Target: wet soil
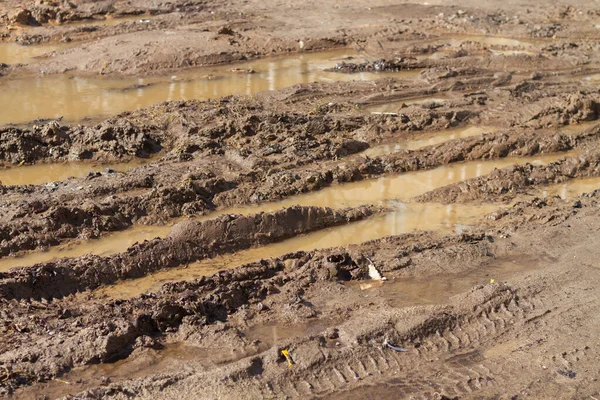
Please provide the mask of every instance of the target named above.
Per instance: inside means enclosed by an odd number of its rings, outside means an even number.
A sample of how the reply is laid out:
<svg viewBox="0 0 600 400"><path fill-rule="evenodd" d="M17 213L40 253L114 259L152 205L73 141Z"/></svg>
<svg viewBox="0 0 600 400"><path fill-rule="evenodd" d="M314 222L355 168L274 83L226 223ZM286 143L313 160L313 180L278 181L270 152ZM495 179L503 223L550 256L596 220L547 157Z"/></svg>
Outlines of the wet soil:
<svg viewBox="0 0 600 400"><path fill-rule="evenodd" d="M600 14L594 5L575 1L530 3L459 0L453 2L327 1L69 1L0 1L0 396L12 399L113 399L415 398L438 399L600 398L599 290L600 168Z"/></svg>

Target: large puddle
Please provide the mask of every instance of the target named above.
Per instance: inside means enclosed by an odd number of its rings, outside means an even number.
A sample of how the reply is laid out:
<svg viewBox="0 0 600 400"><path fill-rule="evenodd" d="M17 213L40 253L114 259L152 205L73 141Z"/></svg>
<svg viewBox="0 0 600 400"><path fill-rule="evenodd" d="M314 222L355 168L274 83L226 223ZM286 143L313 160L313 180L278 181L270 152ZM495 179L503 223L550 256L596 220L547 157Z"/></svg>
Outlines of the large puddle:
<svg viewBox="0 0 600 400"><path fill-rule="evenodd" d="M545 164L570 155L565 153L525 158L511 158L446 165L439 168L355 182L329 187L319 191L293 197L280 201L251 206L239 207L221 210L198 219L213 218L221 214L250 214L273 211L296 205L328 207L335 209L350 207L356 207L367 204L389 206L395 203L403 203L396 213L390 214L402 219L404 226L411 228L400 228L387 234L396 234L405 232L409 229L433 229L440 224L434 217L437 207L444 211L437 214L443 219L448 206L413 204L407 203L411 198L443 186L488 174L495 169L521 163ZM46 262L66 257L75 257L87 254L107 255L123 252L135 242L166 236L170 228L169 224L160 226L138 226L97 239L66 247L54 247L46 252L29 253L19 258L6 257L0 260L0 272L18 266L29 266L37 263ZM468 215L469 207L456 209L456 213ZM383 233L395 225L390 225L386 222L381 222ZM349 235L364 241L359 231ZM322 241L323 247L329 247L339 244L328 244ZM430 211L422 207L433 207Z"/></svg>
<svg viewBox="0 0 600 400"><path fill-rule="evenodd" d="M135 159L126 163L119 163L111 164L79 162L51 164L39 164L28 166L24 166L0 168L0 184L7 185L24 185L31 184L35 185L50 182L54 182L63 181L72 177L79 178L84 177L91 172L101 172L107 170L112 170L120 172L124 172L139 166L147 164L156 157L146 159Z"/></svg>
<svg viewBox="0 0 600 400"><path fill-rule="evenodd" d="M384 77L411 78L418 75L419 70L384 73L369 73L347 74L323 71L350 56L357 56L344 51L299 54L287 58L263 59L235 65L208 67L185 71L169 77L159 77L116 79L93 77L77 77L64 74L3 81L0 93L0 124L29 122L39 118L57 118L62 116L66 121L76 121L88 117L112 115L166 101L196 99L202 100L231 95L249 95L317 81L337 81L372 80Z"/></svg>

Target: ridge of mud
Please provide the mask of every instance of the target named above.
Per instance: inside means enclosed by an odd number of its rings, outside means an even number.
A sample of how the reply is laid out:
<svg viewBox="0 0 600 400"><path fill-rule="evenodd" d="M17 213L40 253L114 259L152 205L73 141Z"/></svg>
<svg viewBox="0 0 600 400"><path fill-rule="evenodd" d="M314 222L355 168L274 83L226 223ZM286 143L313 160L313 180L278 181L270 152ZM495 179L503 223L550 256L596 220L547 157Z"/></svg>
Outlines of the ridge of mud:
<svg viewBox="0 0 600 400"><path fill-rule="evenodd" d="M512 166L507 168L498 169L487 175L453 184L431 191L415 198L414 201L423 202L460 203L471 202L477 200L489 202L508 202L531 187L561 183L576 178L597 177L600 173L600 154L593 153L563 159L546 165L536 166L529 164Z"/></svg>
<svg viewBox="0 0 600 400"><path fill-rule="evenodd" d="M301 207L297 206L269 213L254 214L250 216L234 215L224 215L208 221L184 221L174 226L166 239L157 239L132 246L125 253L107 257L87 256L71 259L66 259L26 268L18 268L6 273L0 273L0 296L7 298L57 298L81 291L89 290L115 282L120 279L134 279L165 268L172 268L202 259L279 241L305 233L366 218L379 210L367 207L337 211L316 207Z"/></svg>
<svg viewBox="0 0 600 400"><path fill-rule="evenodd" d="M10 127L0 128L0 161L13 164L55 161L96 160L106 159L111 160L133 157L146 158L162 149L160 138L152 132L151 128L139 128L125 121L118 123L105 123L92 127L77 126L73 127L61 126L56 120L44 125L36 125L31 129L25 129Z"/></svg>

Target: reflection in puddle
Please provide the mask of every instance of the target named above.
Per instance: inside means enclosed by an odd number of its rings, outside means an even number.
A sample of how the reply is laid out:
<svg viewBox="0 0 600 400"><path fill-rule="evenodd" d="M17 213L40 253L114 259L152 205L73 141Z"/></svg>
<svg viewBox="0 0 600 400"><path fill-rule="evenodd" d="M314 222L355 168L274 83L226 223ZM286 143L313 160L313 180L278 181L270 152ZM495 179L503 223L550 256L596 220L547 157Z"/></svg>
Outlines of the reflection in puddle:
<svg viewBox="0 0 600 400"><path fill-rule="evenodd" d="M595 84L599 84L600 82L600 74L595 74L584 77L583 79L585 82L589 82Z"/></svg>
<svg viewBox="0 0 600 400"><path fill-rule="evenodd" d="M116 297L129 298L160 287L164 283L172 281L189 280L205 275L211 275L218 271L232 268L247 263L278 256L297 251L309 251L317 249L357 244L393 235L397 235L417 230L431 230L446 234L463 232L464 226L478 222L482 216L496 211L499 206L494 204L479 206L457 204L445 205L426 203L389 203L396 210L386 214L372 217L366 220L330 228L299 236L280 242L257 248L254 248L201 261L191 264L185 268L165 270L139 279L124 281L117 284L99 289L94 293Z"/></svg>
<svg viewBox="0 0 600 400"><path fill-rule="evenodd" d="M220 210L197 219L202 220L213 218L221 214L250 214L273 211L297 205L327 207L338 209L349 207L356 207L367 204L389 206L391 202L406 202L414 197L443 186L488 174L496 168L502 168L516 164L528 162L535 164L542 164L551 162L569 155L569 153L523 158L508 158L496 160L471 162L444 166L434 169L383 177L378 179L366 180L328 187L319 191L292 197L280 201L251 206L239 207ZM60 258L81 256L87 254L96 254L107 255L123 252L136 241L150 240L156 237L164 237L170 229L170 224L161 226L138 226L78 245L70 246L66 249L59 247L53 247L47 252L30 253L18 258L6 257L0 260L0 272L16 266L27 266ZM443 220L444 206L438 210L436 205L410 204L403 204L396 215L394 221L405 219L404 228L395 231L396 222L386 227L380 232L390 232L382 236L402 233L412 229L438 229L440 220L423 218L429 213L438 213ZM362 239L361 232L351 234L362 241L369 240L368 236ZM324 238L319 246L326 247L344 244L328 244ZM457 213L468 213L468 209L459 208ZM428 211L422 207L434 207Z"/></svg>
<svg viewBox="0 0 600 400"><path fill-rule="evenodd" d="M596 190L600 189L600 177L589 178L573 179L561 184L553 185L547 187L541 190L541 196L546 198L555 196L559 196L564 200L573 198L584 193L590 193Z"/></svg>
<svg viewBox="0 0 600 400"><path fill-rule="evenodd" d="M451 140L476 136L497 131L497 129L492 127L469 126L421 134L403 142L376 146L370 148L359 154L372 157L395 153L404 150L415 150L424 147L443 143Z"/></svg>
<svg viewBox="0 0 600 400"><path fill-rule="evenodd" d="M146 159L141 159L137 158L127 163L108 164L80 162L52 164L39 164L28 166L24 166L4 168L0 168L0 184L7 186L12 185L26 185L31 184L36 185L51 182L63 181L71 177L79 178L84 177L91 172L101 172L110 169L120 172L124 172L146 164L156 157Z"/></svg>
<svg viewBox="0 0 600 400"><path fill-rule="evenodd" d="M210 67L184 71L175 76L163 77L116 79L108 79L70 76L66 74L36 77L19 80L7 80L3 82L3 89L0 93L0 104L4 104L0 112L0 125L11 123L23 123L39 118L57 118L61 116L70 121L92 116L111 115L140 108L165 101L196 99L201 100L231 95L250 95L261 92L289 87L298 84L319 81L337 81L370 80L386 77L410 78L419 74L418 70L384 73L369 73L347 74L323 71L324 69L333 67L340 59L348 55L344 52L337 51L324 53L302 54L287 58L257 60L237 65ZM255 73L246 73L249 69Z"/></svg>

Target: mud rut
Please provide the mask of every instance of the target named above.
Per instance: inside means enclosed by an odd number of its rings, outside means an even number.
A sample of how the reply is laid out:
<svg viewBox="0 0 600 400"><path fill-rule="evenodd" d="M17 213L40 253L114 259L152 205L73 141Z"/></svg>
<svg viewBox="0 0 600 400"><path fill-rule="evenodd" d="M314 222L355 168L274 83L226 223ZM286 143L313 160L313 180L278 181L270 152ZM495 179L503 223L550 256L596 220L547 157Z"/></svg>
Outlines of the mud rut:
<svg viewBox="0 0 600 400"><path fill-rule="evenodd" d="M127 2L14 5L0 2L0 58L1 101L7 104L0 117L0 314L0 395L13 399L184 398L600 398L599 269L600 110L598 42L597 10L578 5L525 10L524 6L465 3L457 7L358 2L345 9L327 1L277 5L177 1L168 3ZM313 23L328 14L328 29ZM291 354L291 367L281 352Z"/></svg>

